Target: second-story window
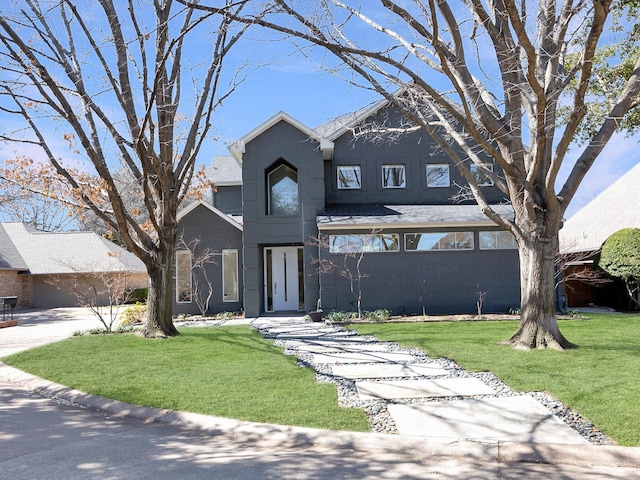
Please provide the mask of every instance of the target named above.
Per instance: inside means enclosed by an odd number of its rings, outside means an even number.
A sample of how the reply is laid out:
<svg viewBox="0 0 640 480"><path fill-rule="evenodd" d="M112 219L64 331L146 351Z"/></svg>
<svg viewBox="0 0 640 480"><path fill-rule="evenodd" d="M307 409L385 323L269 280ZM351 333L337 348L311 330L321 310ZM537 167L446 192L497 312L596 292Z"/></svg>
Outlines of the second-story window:
<svg viewBox="0 0 640 480"><path fill-rule="evenodd" d="M338 189L361 189L361 175L360 166L337 166L337 185Z"/></svg>
<svg viewBox="0 0 640 480"><path fill-rule="evenodd" d="M297 170L285 163L282 163L268 172L267 177L268 199L268 208L267 213L270 215L280 215L285 216L298 215L300 211L298 192L298 175Z"/></svg>
<svg viewBox="0 0 640 480"><path fill-rule="evenodd" d="M405 169L405 165L382 165L382 184L383 188L406 188Z"/></svg>
<svg viewBox="0 0 640 480"><path fill-rule="evenodd" d="M493 186L494 182L490 176L490 172L493 172L493 164L486 163L481 166L474 164L470 164L470 170L472 174L476 179L478 186Z"/></svg>
<svg viewBox="0 0 640 480"><path fill-rule="evenodd" d="M450 185L449 164L426 164L426 173L427 187L449 187Z"/></svg>

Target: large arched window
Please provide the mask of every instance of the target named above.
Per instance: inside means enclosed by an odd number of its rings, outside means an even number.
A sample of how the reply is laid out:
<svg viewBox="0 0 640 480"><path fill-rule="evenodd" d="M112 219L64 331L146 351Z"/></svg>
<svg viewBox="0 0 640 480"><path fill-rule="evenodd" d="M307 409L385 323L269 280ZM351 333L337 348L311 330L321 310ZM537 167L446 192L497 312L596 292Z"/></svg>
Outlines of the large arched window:
<svg viewBox="0 0 640 480"><path fill-rule="evenodd" d="M268 197L267 202L268 206L267 215L298 215L300 211L298 191L298 174L296 169L284 162L280 162L267 172L267 193Z"/></svg>

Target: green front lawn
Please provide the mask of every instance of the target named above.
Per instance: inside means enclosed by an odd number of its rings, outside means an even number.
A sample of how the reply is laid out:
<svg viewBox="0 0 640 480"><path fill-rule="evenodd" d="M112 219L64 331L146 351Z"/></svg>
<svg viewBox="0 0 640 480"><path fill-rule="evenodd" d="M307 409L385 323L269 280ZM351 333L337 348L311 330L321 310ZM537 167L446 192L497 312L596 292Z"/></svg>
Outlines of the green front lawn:
<svg viewBox="0 0 640 480"><path fill-rule="evenodd" d="M570 341L579 345L579 349L563 351L519 351L496 344L507 339L517 330L517 323L512 321L358 324L349 326L364 334L374 335L380 340L396 341L403 346L421 348L431 357L450 357L468 371L491 371L517 391L546 391L587 418L621 445L640 446L640 315L615 314L611 315L590 315L590 319L559 320L561 331Z"/></svg>
<svg viewBox="0 0 640 480"><path fill-rule="evenodd" d="M338 407L336 386L332 384L317 384L312 369L295 367L296 357L282 355L282 350L273 346L256 332L245 326L183 328L180 336L166 340L148 340L132 334L118 335L98 335L77 337L3 358L3 362L44 378L89 393L136 404L260 422L355 431L370 431L364 410Z"/></svg>

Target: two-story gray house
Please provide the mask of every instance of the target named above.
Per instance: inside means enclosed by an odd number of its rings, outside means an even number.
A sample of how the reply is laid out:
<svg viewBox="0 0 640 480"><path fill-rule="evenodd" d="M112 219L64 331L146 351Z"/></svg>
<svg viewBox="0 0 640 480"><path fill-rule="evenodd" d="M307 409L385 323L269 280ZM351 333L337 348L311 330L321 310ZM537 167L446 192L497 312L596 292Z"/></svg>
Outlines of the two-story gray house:
<svg viewBox="0 0 640 480"><path fill-rule="evenodd" d="M476 312L476 301L482 295L484 312L504 312L520 303L518 254L514 238L491 222L474 203L456 203L453 199L465 183L453 163L426 133L417 130L388 141L374 141L370 135L358 135L361 125L400 123L401 115L384 101L313 130L281 111L230 146L232 157L217 157L211 170L215 185L212 205L199 204L180 215L183 232L190 238L201 237L210 247L221 251L237 250L237 273L231 272L230 260L219 268L215 310L242 305L247 316L315 310L319 298L324 311L356 311L355 292L360 291L364 310L387 308L395 314L431 314ZM486 176L480 180L488 201L506 213L512 210L501 193ZM177 253L184 256L175 278L184 286L190 277L185 252ZM194 311L185 294L178 303L180 286L176 288L177 311ZM347 258L352 280L341 268ZM230 287L237 295L223 299ZM232 238L222 238L232 226Z"/></svg>

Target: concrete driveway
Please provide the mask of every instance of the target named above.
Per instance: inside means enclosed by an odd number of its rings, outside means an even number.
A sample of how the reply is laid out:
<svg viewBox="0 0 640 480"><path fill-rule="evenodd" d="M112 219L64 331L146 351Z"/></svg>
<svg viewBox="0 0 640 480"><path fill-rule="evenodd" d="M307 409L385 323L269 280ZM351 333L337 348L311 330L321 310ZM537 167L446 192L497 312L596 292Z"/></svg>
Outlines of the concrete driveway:
<svg viewBox="0 0 640 480"><path fill-rule="evenodd" d="M192 414L137 407L84 394L23 373L0 363L0 478L15 479L277 479L531 479L542 478L583 479L637 479L640 471L640 450L611 447L455 441L437 442L427 438L365 433L340 432L244 422ZM21 325L0 330L0 357L10 353L64 338L75 331L98 327L96 318L84 309L56 309L47 311L15 311Z"/></svg>
<svg viewBox="0 0 640 480"><path fill-rule="evenodd" d="M71 307L69 308L41 309L29 308L16 308L13 314L13 318L19 321L17 326L0 329L0 358L15 353L48 343L52 343L72 336L74 332L103 327L98 319L89 309L82 307Z"/></svg>

